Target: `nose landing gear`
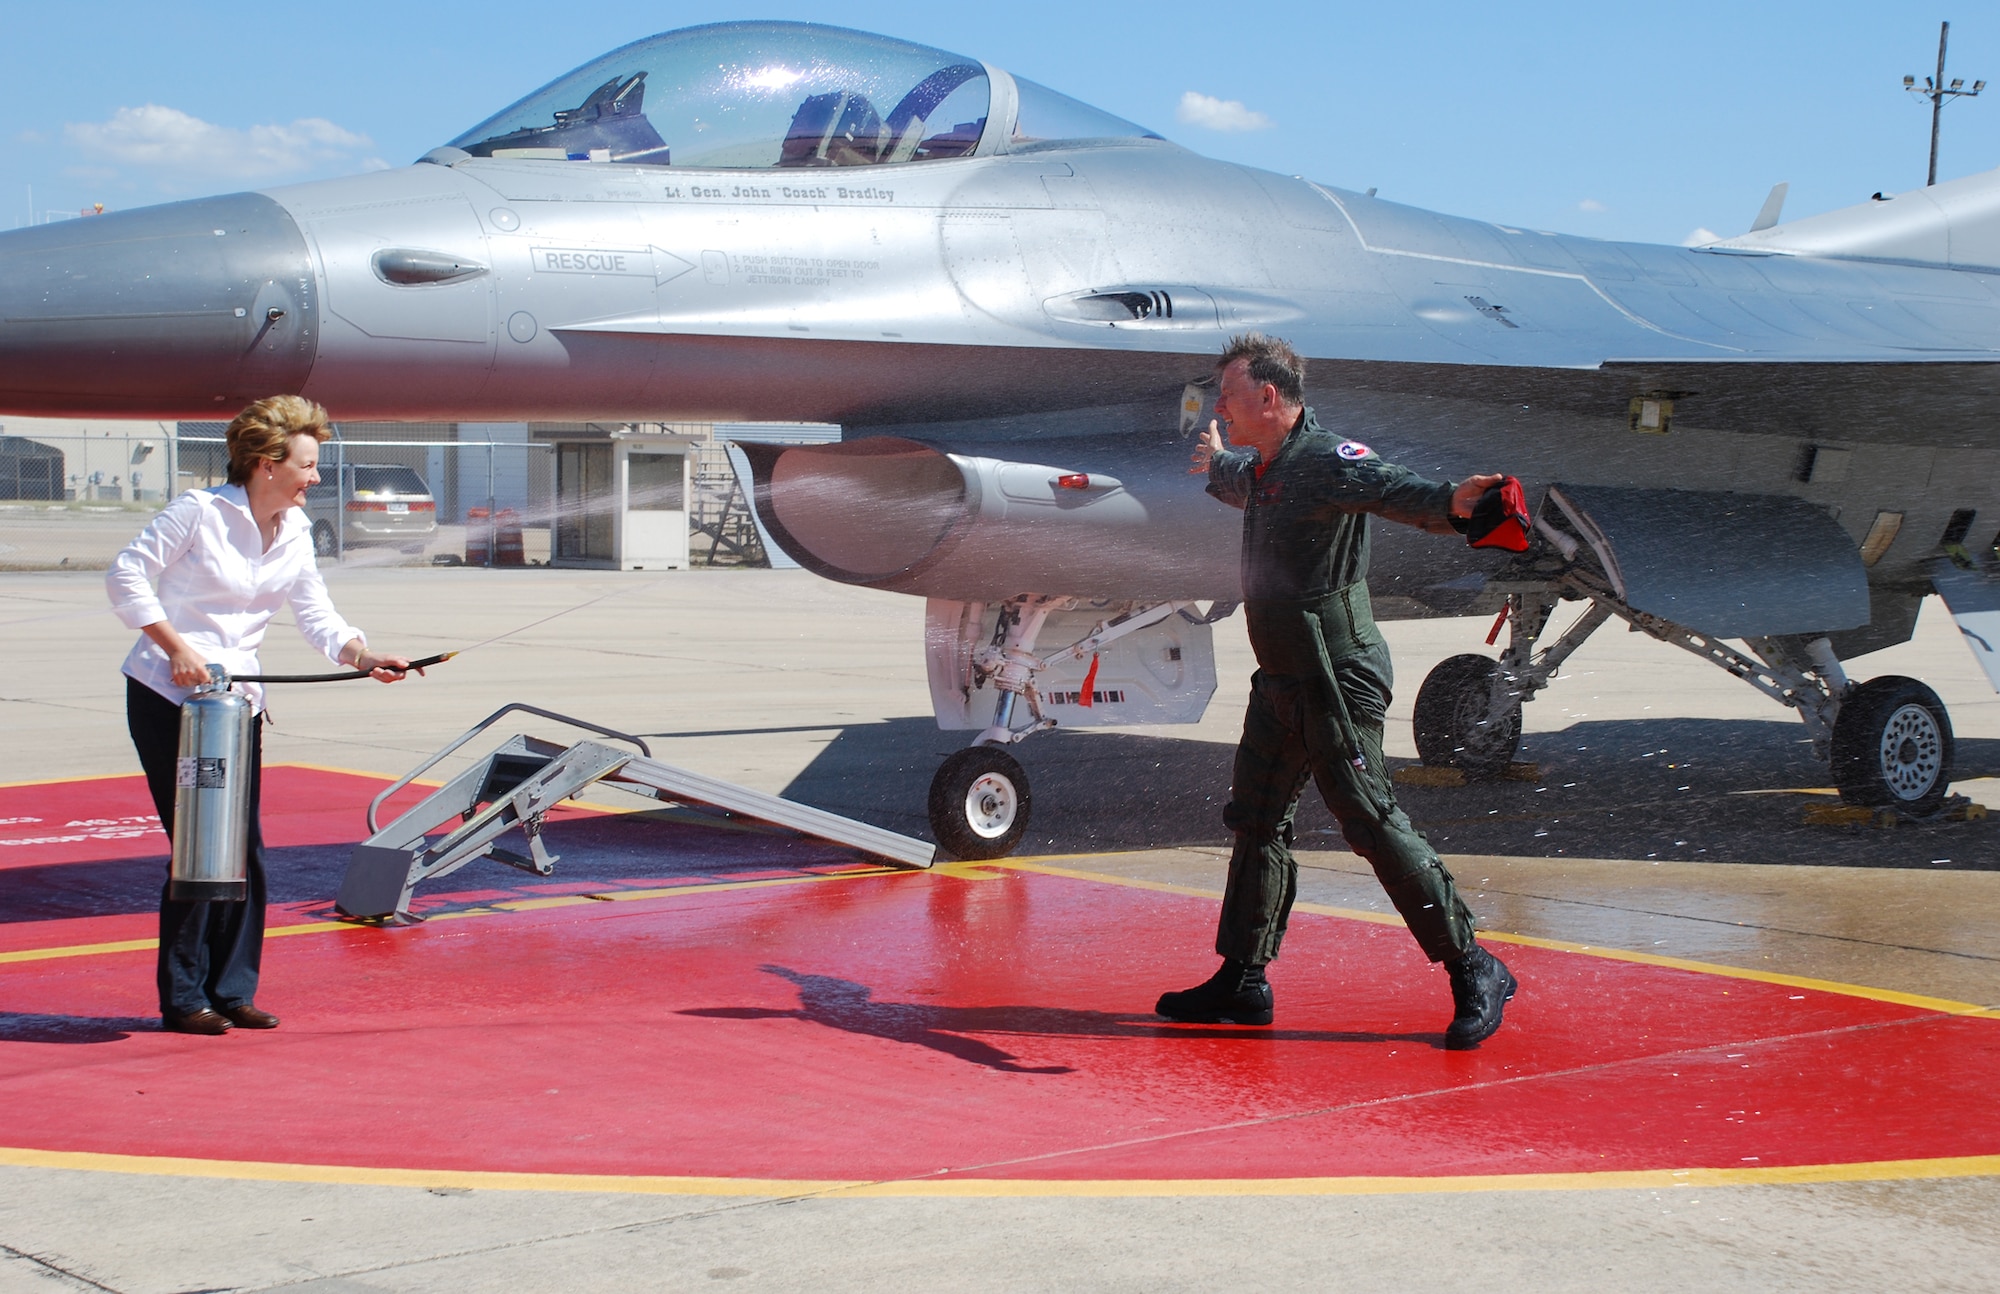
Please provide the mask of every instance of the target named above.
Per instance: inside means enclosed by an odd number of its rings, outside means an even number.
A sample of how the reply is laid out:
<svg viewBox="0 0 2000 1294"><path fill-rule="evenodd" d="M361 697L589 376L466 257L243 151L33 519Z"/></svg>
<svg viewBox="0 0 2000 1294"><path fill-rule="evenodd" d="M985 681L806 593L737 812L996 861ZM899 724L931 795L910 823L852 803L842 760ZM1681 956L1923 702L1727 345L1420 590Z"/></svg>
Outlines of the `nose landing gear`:
<svg viewBox="0 0 2000 1294"><path fill-rule="evenodd" d="M1094 660L1107 645L1156 626L1178 613L1197 626L1229 614L1232 604L1216 603L1205 617L1190 615L1191 601L1107 605L1083 637L1053 651L1037 652L1036 640L1055 613L1078 610L1087 605L1066 597L1023 596L1002 604L990 640L963 660L965 690L991 686L998 695L990 721L970 747L951 756L937 769L928 794L928 815L934 839L945 852L959 859L991 859L1006 856L1019 844L1028 826L1031 806L1030 783L1021 763L1004 748L1057 725L1044 711L1045 697L1036 680L1053 666ZM1094 693L1095 664L1068 700L1087 707L1096 700L1117 703L1123 692ZM1182 661L1177 647L1170 660Z"/></svg>

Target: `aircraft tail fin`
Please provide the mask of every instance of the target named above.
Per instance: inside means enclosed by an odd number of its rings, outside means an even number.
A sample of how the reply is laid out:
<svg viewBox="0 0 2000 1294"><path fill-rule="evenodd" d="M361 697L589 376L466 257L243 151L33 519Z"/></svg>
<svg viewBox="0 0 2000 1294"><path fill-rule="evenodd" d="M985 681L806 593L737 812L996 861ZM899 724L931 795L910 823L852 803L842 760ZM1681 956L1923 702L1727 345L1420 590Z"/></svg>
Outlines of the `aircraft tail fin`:
<svg viewBox="0 0 2000 1294"><path fill-rule="evenodd" d="M1750 227L1749 232L1755 233L1775 227L1779 222L1784 202L1787 195L1789 186L1788 182L1780 182L1774 185Z"/></svg>
<svg viewBox="0 0 2000 1294"><path fill-rule="evenodd" d="M1783 223L1764 224L1765 213L1775 221L1783 194L1776 188L1751 232L1709 245L1703 250L1745 253L1770 253L1932 265L1957 269L2000 270L2000 169L1894 195L1878 194L1867 203Z"/></svg>

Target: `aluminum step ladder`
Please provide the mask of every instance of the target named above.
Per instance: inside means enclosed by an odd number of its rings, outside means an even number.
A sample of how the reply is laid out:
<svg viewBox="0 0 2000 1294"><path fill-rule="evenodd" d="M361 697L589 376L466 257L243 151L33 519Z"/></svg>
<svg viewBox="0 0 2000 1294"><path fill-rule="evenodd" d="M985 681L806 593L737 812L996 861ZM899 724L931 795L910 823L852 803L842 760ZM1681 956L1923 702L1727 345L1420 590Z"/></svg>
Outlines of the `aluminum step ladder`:
<svg viewBox="0 0 2000 1294"><path fill-rule="evenodd" d="M551 875L558 857L549 853L541 837L545 814L596 781L669 803L766 823L838 844L904 868L929 868L936 855L931 843L657 761L641 738L516 702L496 711L376 796L366 813L370 836L353 850L336 902L342 916L415 923L410 904L417 886L485 857L542 876ZM397 792L511 712L534 714L632 745L639 753L587 739L567 747L519 733L488 755L385 826L378 822L383 805ZM526 840L527 854L501 847L499 839L518 829ZM435 839L431 836L456 818L459 823Z"/></svg>

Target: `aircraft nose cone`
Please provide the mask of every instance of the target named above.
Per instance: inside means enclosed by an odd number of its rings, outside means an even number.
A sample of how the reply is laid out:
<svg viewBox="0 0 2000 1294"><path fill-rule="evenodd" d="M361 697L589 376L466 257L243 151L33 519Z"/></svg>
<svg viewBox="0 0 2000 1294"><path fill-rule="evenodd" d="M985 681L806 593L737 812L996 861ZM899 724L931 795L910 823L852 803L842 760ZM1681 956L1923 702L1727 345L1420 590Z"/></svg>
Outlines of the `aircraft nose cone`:
<svg viewBox="0 0 2000 1294"><path fill-rule="evenodd" d="M254 398L300 389L311 369L317 336L315 282L306 242L292 218L271 198L245 193L87 217L0 234L0 412L58 416L227 417Z"/></svg>

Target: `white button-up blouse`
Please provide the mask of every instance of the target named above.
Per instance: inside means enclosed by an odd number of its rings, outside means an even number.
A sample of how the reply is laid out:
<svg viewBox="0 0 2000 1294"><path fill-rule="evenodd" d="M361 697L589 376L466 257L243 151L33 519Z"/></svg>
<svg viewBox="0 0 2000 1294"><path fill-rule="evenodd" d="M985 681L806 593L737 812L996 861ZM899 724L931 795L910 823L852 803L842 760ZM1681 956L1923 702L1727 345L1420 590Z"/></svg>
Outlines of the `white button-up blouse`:
<svg viewBox="0 0 2000 1294"><path fill-rule="evenodd" d="M243 486L227 485L213 489L190 490L176 497L111 563L105 582L115 614L132 630L165 620L204 658L235 675L261 673L257 652L273 615L289 604L302 637L336 664L343 645L365 635L345 622L331 602L315 561L308 520L301 509L288 509L272 547L266 552ZM179 705L192 690L175 686L167 653L143 634L124 661L122 672ZM248 683L242 688L258 711L265 705L261 686Z"/></svg>

